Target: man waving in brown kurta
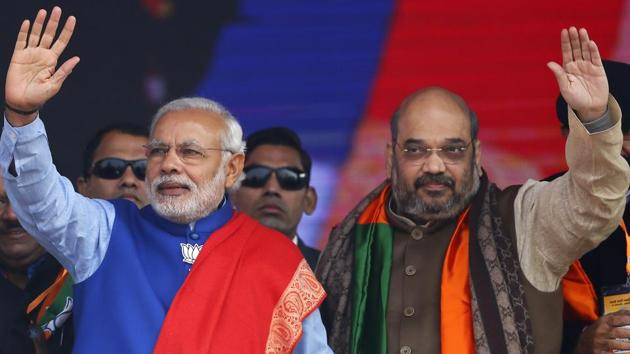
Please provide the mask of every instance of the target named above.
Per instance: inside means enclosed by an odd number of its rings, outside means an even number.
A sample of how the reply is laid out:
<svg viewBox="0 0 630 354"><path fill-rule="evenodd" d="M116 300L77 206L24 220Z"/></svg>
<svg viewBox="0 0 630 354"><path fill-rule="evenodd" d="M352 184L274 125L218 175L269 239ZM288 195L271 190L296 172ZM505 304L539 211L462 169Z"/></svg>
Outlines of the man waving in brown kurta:
<svg viewBox="0 0 630 354"><path fill-rule="evenodd" d="M563 65L548 63L556 78L561 92L569 106L570 133L565 154L570 171L553 182L528 181L523 185L500 190L488 180L481 166L481 153L476 116L461 97L443 88L427 88L414 93L405 99L394 114L391 124L392 142L387 146L388 180L367 196L333 232L319 263L317 273L329 295L322 309L330 344L336 353L559 353L562 329L562 296L558 284L573 261L595 246L614 230L623 212L625 195L630 178L628 164L620 156L622 140L619 107L608 94L608 84L597 47L585 29L570 28L561 32Z"/></svg>

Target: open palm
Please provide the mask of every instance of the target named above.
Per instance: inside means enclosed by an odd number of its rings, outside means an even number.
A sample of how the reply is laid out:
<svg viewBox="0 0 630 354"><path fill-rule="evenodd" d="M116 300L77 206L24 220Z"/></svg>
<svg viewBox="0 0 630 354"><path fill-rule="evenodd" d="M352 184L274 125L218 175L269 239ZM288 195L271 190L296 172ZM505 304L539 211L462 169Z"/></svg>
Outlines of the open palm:
<svg viewBox="0 0 630 354"><path fill-rule="evenodd" d="M588 121L600 117L606 110L609 90L608 83L596 43L589 39L587 31L583 28L578 31L574 26L569 29L563 29L561 33L561 42L563 65L552 62L547 64L557 78L560 92L567 103L571 108L577 111L581 119Z"/></svg>
<svg viewBox="0 0 630 354"><path fill-rule="evenodd" d="M79 57L72 57L57 69L57 62L72 35L76 22L75 17L69 17L58 39L54 41L55 36L61 15L61 8L55 7L42 35L42 30L46 15L46 10L40 10L29 33L30 22L26 19L22 24L16 42L14 51L7 74L5 89L5 102L11 107L25 111L35 110L56 94L66 78L79 61Z"/></svg>

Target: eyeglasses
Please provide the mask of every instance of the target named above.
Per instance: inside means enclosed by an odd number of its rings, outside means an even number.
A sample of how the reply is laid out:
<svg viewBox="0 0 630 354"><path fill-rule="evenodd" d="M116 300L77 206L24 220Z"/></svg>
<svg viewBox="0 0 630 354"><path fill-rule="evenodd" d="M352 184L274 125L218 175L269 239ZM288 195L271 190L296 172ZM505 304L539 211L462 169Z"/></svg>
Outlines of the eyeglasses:
<svg viewBox="0 0 630 354"><path fill-rule="evenodd" d="M175 149L176 155L183 161L188 163L197 162L206 158L206 154L205 151L220 151L233 153L232 151L221 148L205 148L193 143L185 143L176 146ZM168 153L171 150L172 146L167 144L157 142L155 143L150 143L144 146L146 155L148 159L158 160L162 160Z"/></svg>
<svg viewBox="0 0 630 354"><path fill-rule="evenodd" d="M242 183L243 186L253 188L260 188L266 185L272 173L275 173L278 183L282 189L292 191L303 189L308 185L308 175L307 173L296 168L290 167L271 168L266 166L258 165L252 165L244 168L245 178Z"/></svg>
<svg viewBox="0 0 630 354"><path fill-rule="evenodd" d="M132 171L136 178L143 180L145 179L147 163L147 159L133 160L131 161L118 158L105 158L94 163L91 174L103 179L114 180L120 178L125 172L128 166L131 166Z"/></svg>
<svg viewBox="0 0 630 354"><path fill-rule="evenodd" d="M458 144L451 144L436 148L431 148L429 147L411 143L407 144L403 147L396 143L395 144L403 153L403 157L408 160L414 162L423 162L430 157L433 152L435 152L444 164L457 164L463 160L466 152L471 143L471 142L464 145Z"/></svg>

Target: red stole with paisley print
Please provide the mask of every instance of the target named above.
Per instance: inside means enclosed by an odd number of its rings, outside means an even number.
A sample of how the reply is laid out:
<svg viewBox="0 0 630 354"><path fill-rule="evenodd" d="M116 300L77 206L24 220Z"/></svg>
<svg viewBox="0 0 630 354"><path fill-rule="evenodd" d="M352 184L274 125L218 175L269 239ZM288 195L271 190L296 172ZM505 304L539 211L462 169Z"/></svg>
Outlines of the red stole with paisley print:
<svg viewBox="0 0 630 354"><path fill-rule="evenodd" d="M302 321L318 307L325 297L325 292L296 246L282 234L261 225L246 215L236 212L233 217L225 226L213 233L204 245L189 274L174 299L164 321L154 352L160 354L194 353L291 353L302 336Z"/></svg>

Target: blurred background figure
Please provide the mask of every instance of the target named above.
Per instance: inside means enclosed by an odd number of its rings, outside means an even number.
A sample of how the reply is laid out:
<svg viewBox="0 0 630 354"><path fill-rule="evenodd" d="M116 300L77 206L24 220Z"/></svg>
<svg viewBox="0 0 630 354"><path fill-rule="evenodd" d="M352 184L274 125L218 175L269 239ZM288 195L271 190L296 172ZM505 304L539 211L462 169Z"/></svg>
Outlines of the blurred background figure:
<svg viewBox="0 0 630 354"><path fill-rule="evenodd" d="M319 250L307 246L302 239L298 237L298 225L303 215L310 215L314 212L317 202L317 194L314 188L310 184L312 162L310 156L302 147L299 137L292 130L285 128L277 127L257 131L248 136L246 143L245 165L244 169L245 177L240 188L231 194L232 201L237 209L249 215L263 224L283 233L298 246L311 268L315 269L319 255Z"/></svg>
<svg viewBox="0 0 630 354"><path fill-rule="evenodd" d="M130 124L110 125L96 133L88 143L84 151L82 176L77 179L78 192L89 198L112 199L123 198L132 201L140 208L148 203L147 196L148 192L145 183L146 166L147 162L145 154L144 147L148 142L148 134L146 128Z"/></svg>
<svg viewBox="0 0 630 354"><path fill-rule="evenodd" d="M61 265L22 228L14 213L4 189L4 182L0 177L0 354L28 354L39 353L71 353L74 335L71 317L72 297L71 280Z"/></svg>
<svg viewBox="0 0 630 354"><path fill-rule="evenodd" d="M579 261L584 273L590 282L591 291L584 294L594 294L588 304L569 295L570 282L565 281L565 314L563 340L563 353L592 353L609 349L614 340L610 335L614 323L618 326L622 324L630 324L630 317L629 313L619 312L607 315L597 319L597 315L601 313L599 306L602 295L602 289L625 284L628 276L626 269L626 263L629 258L625 229L620 226L596 248L585 254ZM604 60L603 64L609 80L609 90L618 102L622 112L621 128L624 135L624 141L621 154L628 162L630 154L630 65L616 61ZM556 103L557 118L560 122L562 135L566 138L569 132L567 105L562 96L558 96ZM626 197L626 206L622 222L630 226L630 215ZM546 179L551 181L565 173L561 172ZM577 270L575 266L570 271L569 275L577 275Z"/></svg>

